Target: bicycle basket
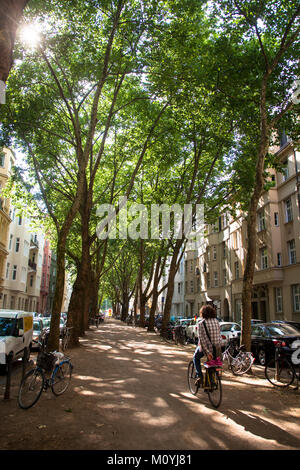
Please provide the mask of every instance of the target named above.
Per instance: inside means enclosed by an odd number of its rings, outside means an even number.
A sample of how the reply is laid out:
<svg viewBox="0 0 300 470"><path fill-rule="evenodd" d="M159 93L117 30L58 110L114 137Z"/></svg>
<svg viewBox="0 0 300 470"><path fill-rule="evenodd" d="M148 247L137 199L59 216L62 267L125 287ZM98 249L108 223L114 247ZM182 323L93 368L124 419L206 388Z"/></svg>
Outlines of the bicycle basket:
<svg viewBox="0 0 300 470"><path fill-rule="evenodd" d="M42 352L38 354L37 361L37 366L41 368L46 371L50 371L53 367L56 359L56 356L51 353Z"/></svg>

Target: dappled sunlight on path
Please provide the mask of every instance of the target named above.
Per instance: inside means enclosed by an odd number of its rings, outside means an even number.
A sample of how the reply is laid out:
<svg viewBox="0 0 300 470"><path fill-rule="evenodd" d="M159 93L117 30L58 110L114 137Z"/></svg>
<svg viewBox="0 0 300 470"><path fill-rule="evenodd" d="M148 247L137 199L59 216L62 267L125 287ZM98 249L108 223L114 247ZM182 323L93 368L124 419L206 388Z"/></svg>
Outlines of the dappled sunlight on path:
<svg viewBox="0 0 300 470"><path fill-rule="evenodd" d="M226 370L223 374L223 401L219 409L215 410L210 404L207 395L202 391L195 397L189 393L187 386L187 366L193 354L194 346L177 346L146 330L132 327L115 320L108 320L97 329L92 327L80 341L80 347L69 351L75 369L70 388L63 396L56 398L50 393L44 394L37 405L25 412L10 403L10 413L18 420L27 420L31 430L31 445L41 449L140 449L173 450L224 449L296 449L300 447L299 432L299 392L288 391L280 392L270 387L258 368L253 376L235 377ZM19 440L17 448L29 448L29 439ZM13 419L7 419L8 434L14 429ZM9 439L3 440L2 448L9 448ZM42 433L38 428L39 423L45 425Z"/></svg>

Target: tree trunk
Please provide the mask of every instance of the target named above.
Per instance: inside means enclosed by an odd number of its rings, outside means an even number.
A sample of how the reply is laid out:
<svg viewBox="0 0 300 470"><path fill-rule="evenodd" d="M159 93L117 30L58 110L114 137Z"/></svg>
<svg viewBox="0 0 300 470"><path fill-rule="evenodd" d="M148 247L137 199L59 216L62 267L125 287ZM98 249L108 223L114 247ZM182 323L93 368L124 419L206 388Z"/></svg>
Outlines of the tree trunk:
<svg viewBox="0 0 300 470"><path fill-rule="evenodd" d="M29 0L1 0L0 5L0 81L6 82L13 63L13 52L15 41L17 28L22 17L23 11Z"/></svg>
<svg viewBox="0 0 300 470"><path fill-rule="evenodd" d="M91 317L95 317L98 314L100 306L101 306L101 302L98 302L99 282L96 277L94 273L92 271L91 276L91 287L90 291L91 295L90 304L91 309L90 314L91 312Z"/></svg>
<svg viewBox="0 0 300 470"><path fill-rule="evenodd" d="M252 294L252 290L255 266L256 256L257 228L257 211L259 200L262 194L264 186L264 173L265 159L268 152L269 144L269 134L270 130L267 121L266 101L267 79L265 75L262 86L260 110L261 116L261 132L259 149L256 166L255 187L250 202L247 220L247 231L248 243L245 269L243 279L242 302L242 330L241 341L245 346L247 351L251 351L251 340Z"/></svg>
<svg viewBox="0 0 300 470"><path fill-rule="evenodd" d="M153 287L152 303L149 316L149 322L148 331L154 331L155 323L155 315L157 307L158 299L159 295L158 297L157 287L154 291L154 289Z"/></svg>
<svg viewBox="0 0 300 470"><path fill-rule="evenodd" d="M148 331L154 331L155 321L155 314L157 306L159 294L158 293L158 288L160 277L159 275L161 263L161 257L158 257L158 259L155 268L154 278L153 283L152 298L152 302L149 317L149 322Z"/></svg>
<svg viewBox="0 0 300 470"><path fill-rule="evenodd" d="M170 314L172 305L172 301L174 290L174 281L175 277L178 267L177 262L180 249L184 240L178 239L176 242L174 250L172 257L169 271L168 282L167 293L164 308L161 335L166 336L167 329L167 325L170 320Z"/></svg>
<svg viewBox="0 0 300 470"><path fill-rule="evenodd" d="M122 299L121 319L121 321L125 321L128 315L129 311L129 303L128 294L126 289L124 289Z"/></svg>
<svg viewBox="0 0 300 470"><path fill-rule="evenodd" d="M66 236L60 235L58 238L56 251L57 257L56 263L57 267L55 290L52 309L50 328L50 332L47 345L47 350L50 351L59 350L59 332L60 316L62 307L64 291L65 277L65 254Z"/></svg>

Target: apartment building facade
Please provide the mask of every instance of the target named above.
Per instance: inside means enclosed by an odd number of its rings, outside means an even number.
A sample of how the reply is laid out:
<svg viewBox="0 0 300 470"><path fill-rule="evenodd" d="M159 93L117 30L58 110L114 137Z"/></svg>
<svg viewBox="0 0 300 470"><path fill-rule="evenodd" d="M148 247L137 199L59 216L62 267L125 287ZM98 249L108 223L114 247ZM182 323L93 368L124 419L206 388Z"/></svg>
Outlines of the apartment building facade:
<svg viewBox="0 0 300 470"><path fill-rule="evenodd" d="M15 163L15 155L10 149L4 148L0 152L0 308L16 309L40 312L51 311L54 292L56 272L56 259L51 252L49 241L45 241L43 233L35 233L30 224L30 220L13 207L9 198L5 198L1 193L1 191L6 185L12 169Z"/></svg>
<svg viewBox="0 0 300 470"><path fill-rule="evenodd" d="M262 195L257 213L257 247L252 299L252 317L266 321L282 319L300 321L300 154L287 139L275 152L283 164L283 173L270 170L271 178L274 186ZM242 282L246 259L247 241L246 223L242 213L235 220L222 213L216 225L208 227L204 245L200 248L187 251L185 263L186 277L185 282L186 288L185 299L187 316L192 316L198 313L201 306L208 301L213 301L220 316L225 320L241 321Z"/></svg>
<svg viewBox="0 0 300 470"><path fill-rule="evenodd" d="M10 211L11 222L9 227L8 250L8 255L6 261L5 276L3 284L3 294L1 308L17 309L36 312L40 312L40 291L41 283L44 237L42 233L34 233L30 226L30 221L23 214L18 214L15 208L11 206Z"/></svg>
<svg viewBox="0 0 300 470"><path fill-rule="evenodd" d="M10 200L6 198L1 194L1 190L5 187L8 179L10 175L11 169L15 161L14 153L8 149L0 149L0 303L3 296L3 285L5 278L6 260L9 253L7 249L8 244L9 228L11 222L10 213Z"/></svg>

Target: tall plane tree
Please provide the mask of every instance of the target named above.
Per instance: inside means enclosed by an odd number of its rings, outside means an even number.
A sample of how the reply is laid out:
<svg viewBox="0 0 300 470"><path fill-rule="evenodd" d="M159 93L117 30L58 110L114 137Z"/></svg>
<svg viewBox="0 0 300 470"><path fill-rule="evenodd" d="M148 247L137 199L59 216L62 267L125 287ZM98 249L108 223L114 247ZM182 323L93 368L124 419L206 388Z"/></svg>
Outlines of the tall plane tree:
<svg viewBox="0 0 300 470"><path fill-rule="evenodd" d="M216 31L220 34L217 40L218 52L214 57L219 58L218 71L218 87L233 104L238 98L242 106L239 112L241 147L245 152L240 154L242 159L254 151L252 159L252 175L248 176L253 183L248 200L247 217L247 254L243 281L242 304L242 341L250 351L251 345L251 312L252 289L256 257L257 210L259 201L265 186L265 171L266 161L268 157L268 164L272 164L272 157L268 155L270 144L284 120L287 125L297 118L295 104L291 98L292 85L299 74L300 30L300 7L297 1L280 2L268 0L251 1L232 0L217 2L219 8L214 12L216 20Z"/></svg>

